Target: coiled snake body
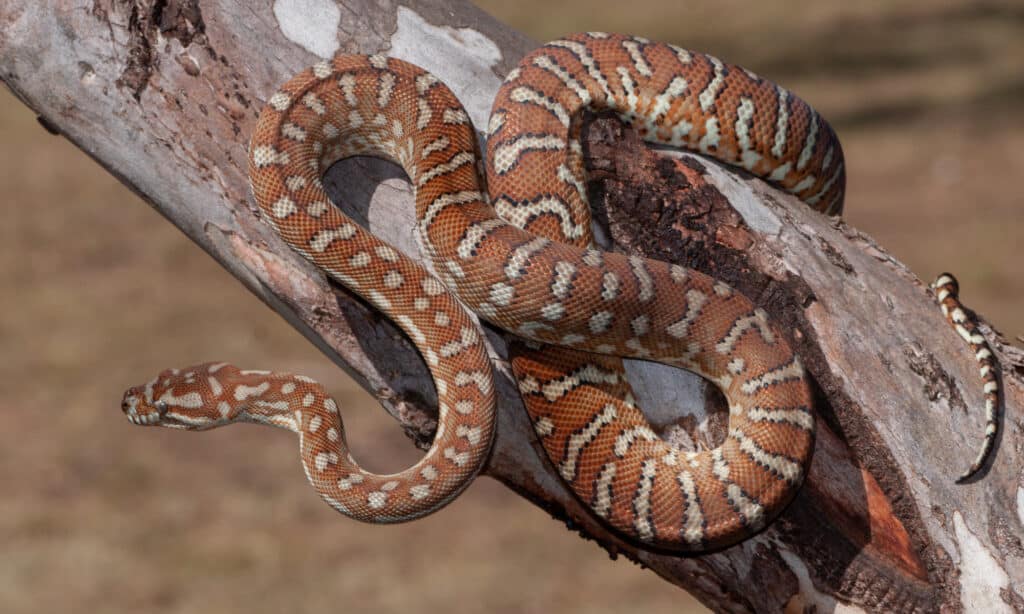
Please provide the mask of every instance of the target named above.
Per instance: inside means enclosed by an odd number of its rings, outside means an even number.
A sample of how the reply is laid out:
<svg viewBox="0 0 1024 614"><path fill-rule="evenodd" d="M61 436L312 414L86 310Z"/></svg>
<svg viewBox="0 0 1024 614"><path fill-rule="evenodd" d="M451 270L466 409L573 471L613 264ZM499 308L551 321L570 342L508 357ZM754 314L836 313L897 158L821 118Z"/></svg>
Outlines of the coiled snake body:
<svg viewBox="0 0 1024 614"><path fill-rule="evenodd" d="M475 133L461 104L438 79L411 64L383 56L340 55L296 75L269 99L250 142L250 177L258 205L286 242L317 266L395 320L425 357L438 390L439 420L434 444L418 464L392 477L365 473L348 454L337 409L319 385L304 377L243 371L216 363L165 372L145 386L128 390L123 406L133 423L204 429L242 419L286 427L300 434L303 463L312 485L335 509L365 522L407 521L438 509L460 493L484 464L494 430L494 390L482 333L463 304L490 323L531 341L561 347L519 348L512 359L525 404L550 461L580 499L624 536L648 546L691 551L722 547L756 532L788 503L803 479L813 447L814 423L806 374L782 333L758 307L726 285L690 268L593 249L578 134L583 109L611 109L637 128L645 139L689 148L739 166L791 192L822 212L841 212L845 179L842 151L832 129L801 99L748 71L696 52L622 35L589 33L570 36L534 51L509 75L496 98L487 132L487 198L478 175ZM693 370L722 388L730 407L728 436L718 448L683 453L658 438L634 404L619 356L653 360ZM420 240L442 282L332 207L319 179L339 158L374 154L400 163L415 186Z"/></svg>

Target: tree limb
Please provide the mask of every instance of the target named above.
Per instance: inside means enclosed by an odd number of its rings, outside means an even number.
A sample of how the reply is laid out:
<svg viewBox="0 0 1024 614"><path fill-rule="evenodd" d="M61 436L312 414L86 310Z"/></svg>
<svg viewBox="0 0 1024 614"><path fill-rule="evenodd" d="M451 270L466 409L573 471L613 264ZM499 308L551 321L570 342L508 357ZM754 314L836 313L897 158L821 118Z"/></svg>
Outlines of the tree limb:
<svg viewBox="0 0 1024 614"><path fill-rule="evenodd" d="M719 611L769 611L858 605L867 610L1024 611L1024 544L1024 483L1021 478L1024 355L987 326L983 329L1003 367L1005 427L993 461L973 483L958 486L953 481L973 458L982 434L982 397L976 364L966 345L948 326L918 279L868 237L838 221L827 219L758 181L695 156L652 153L614 119L597 117L584 135L597 220L614 248L695 266L734 285L784 323L817 385L819 434L813 465L804 487L791 507L762 534L719 553L687 558L641 551L619 539L587 513L544 460L509 374L504 337L489 330L500 396L498 438L486 472L610 551L642 563ZM423 361L394 326L291 252L253 212L245 172L245 144L263 102L286 77L334 52L387 53L430 69L460 97L477 126L482 126L501 78L534 44L463 2L415 1L399 7L357 0L326 4L319 15L302 15L281 1L271 6L218 0L64 2L57 10L26 0L9 0L0 7L0 78L52 129L72 141L155 207L378 398L421 447L429 443L436 423L435 395ZM723 403L695 376L655 365L630 361L628 369L642 406L665 437L685 445L715 445L723 430ZM358 158L332 168L326 183L338 206L416 259L412 198L406 179L389 164Z"/></svg>

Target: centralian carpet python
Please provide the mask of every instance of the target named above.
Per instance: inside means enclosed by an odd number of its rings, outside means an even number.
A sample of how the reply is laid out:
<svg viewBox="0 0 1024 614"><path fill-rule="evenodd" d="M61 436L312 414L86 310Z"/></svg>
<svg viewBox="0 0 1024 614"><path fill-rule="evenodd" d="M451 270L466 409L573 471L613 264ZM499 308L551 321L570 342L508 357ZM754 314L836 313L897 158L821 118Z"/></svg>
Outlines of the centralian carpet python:
<svg viewBox="0 0 1024 614"><path fill-rule="evenodd" d="M437 389L439 416L434 444L417 464L393 476L366 473L349 454L337 404L310 378L210 363L161 373L149 383L127 390L121 407L133 423L200 430L240 421L282 426L299 434L302 464L314 488L334 509L364 522L407 522L446 505L470 483L486 460L495 430L495 394L490 362L475 315L529 343L516 345L511 361L534 429L555 469L589 509L628 539L648 547L699 552L734 543L756 532L782 510L800 486L813 450L815 422L807 376L784 334L765 312L729 286L691 268L594 248L579 135L583 110L612 110L646 140L690 149L748 170L830 216L842 211L845 177L842 149L831 127L800 98L750 71L674 46L618 34L584 33L550 43L532 52L508 75L494 102L487 133L486 188L479 174L476 134L462 105L439 79L412 64L382 55L340 55L297 74L270 97L250 141L249 174L257 204L284 241L327 274L392 318L424 356ZM656 361L694 371L722 389L730 408L728 434L720 447L685 453L659 439L635 404L619 356ZM379 156L400 163L414 186L419 239L435 275L370 233L331 204L320 177L338 159L356 155ZM934 286L950 321L975 350L984 380L988 420L984 449L967 474L981 467L994 441L998 393L990 350L957 299L955 280L945 275Z"/></svg>

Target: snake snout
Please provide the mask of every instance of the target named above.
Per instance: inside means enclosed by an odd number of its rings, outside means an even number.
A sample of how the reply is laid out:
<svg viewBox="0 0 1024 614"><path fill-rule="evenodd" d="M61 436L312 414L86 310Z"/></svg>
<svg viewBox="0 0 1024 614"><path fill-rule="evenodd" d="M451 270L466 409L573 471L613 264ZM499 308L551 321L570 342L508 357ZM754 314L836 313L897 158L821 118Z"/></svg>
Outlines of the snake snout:
<svg viewBox="0 0 1024 614"><path fill-rule="evenodd" d="M134 424L141 425L152 425L158 423L161 417L163 412L157 408L149 406L142 402L144 398L143 392L138 387L132 387L127 390L122 399L121 408L126 417Z"/></svg>

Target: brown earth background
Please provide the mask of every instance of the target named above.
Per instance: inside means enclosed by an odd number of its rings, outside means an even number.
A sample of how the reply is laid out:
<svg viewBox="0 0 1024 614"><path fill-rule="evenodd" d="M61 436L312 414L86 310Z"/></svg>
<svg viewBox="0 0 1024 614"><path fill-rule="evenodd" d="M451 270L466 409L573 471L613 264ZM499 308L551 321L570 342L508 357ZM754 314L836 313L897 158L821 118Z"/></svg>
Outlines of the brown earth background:
<svg viewBox="0 0 1024 614"><path fill-rule="evenodd" d="M197 435L131 427L117 409L122 390L166 367L214 359L305 373L325 383L342 403L356 455L374 471L395 470L417 454L374 401L160 216L69 143L46 133L5 89L0 95L0 390L0 612L361 612L679 612L699 608L689 596L627 561L614 561L490 479L482 479L443 513L405 526L371 527L341 518L320 501L303 477L293 435L265 428L237 427ZM959 275L965 300L1010 337L1024 333L1024 277L1019 270L1023 223L1020 182L1024 172L1024 4L909 0L746 2L734 0L557 2L486 0L483 8L541 41L578 29L633 33L698 49L744 65L793 89L832 121L844 144L849 172L846 220L866 231L926 280L947 268Z"/></svg>

